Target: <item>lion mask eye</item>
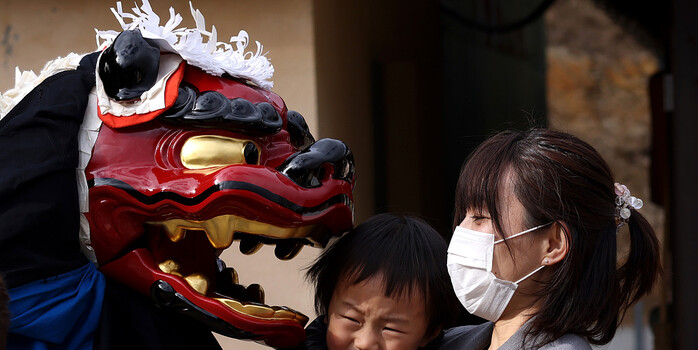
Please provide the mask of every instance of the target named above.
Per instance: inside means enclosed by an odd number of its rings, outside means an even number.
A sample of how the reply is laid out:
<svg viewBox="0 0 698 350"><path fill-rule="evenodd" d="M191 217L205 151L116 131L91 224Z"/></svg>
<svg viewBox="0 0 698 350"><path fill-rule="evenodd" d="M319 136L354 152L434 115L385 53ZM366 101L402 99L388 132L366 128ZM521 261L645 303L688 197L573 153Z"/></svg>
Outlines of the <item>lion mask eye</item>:
<svg viewBox="0 0 698 350"><path fill-rule="evenodd" d="M259 150L257 146L254 142L247 140L243 140L221 136L213 135L206 135L204 136L195 136L186 140L182 148L180 157L184 166L189 169L200 169L219 166L224 166L238 164L259 164Z"/></svg>

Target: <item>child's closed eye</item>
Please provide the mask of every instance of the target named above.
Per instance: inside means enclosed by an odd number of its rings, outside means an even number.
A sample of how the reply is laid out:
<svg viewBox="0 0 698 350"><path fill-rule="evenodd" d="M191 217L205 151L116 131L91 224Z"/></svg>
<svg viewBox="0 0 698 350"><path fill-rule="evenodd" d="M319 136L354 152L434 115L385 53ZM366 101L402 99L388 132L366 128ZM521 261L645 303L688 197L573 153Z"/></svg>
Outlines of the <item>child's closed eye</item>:
<svg viewBox="0 0 698 350"><path fill-rule="evenodd" d="M353 323L359 324L361 323L357 320L351 317L345 315L341 315L341 317Z"/></svg>
<svg viewBox="0 0 698 350"><path fill-rule="evenodd" d="M386 331L402 334L405 334L405 332L395 328L388 327L384 327L383 330Z"/></svg>

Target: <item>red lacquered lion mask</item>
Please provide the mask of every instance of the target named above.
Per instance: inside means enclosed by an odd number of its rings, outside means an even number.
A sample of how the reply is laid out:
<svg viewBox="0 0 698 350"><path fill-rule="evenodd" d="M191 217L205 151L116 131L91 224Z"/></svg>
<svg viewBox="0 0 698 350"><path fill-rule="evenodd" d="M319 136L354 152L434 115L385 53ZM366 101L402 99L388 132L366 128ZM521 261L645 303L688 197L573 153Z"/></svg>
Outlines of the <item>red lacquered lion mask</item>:
<svg viewBox="0 0 698 350"><path fill-rule="evenodd" d="M263 341L272 346L293 346L303 341L306 317L290 308L265 305L263 289L258 285L240 286L234 268L227 267L217 256L237 239L243 254L253 253L263 244L272 244L279 259L292 259L303 245L323 246L332 235L339 235L352 227L353 217L352 192L354 177L353 157L348 147L337 139L314 140L302 116L287 109L281 97L244 78L217 77L189 64L175 53L166 53L138 30L122 32L102 53L97 64L98 79L96 97L101 125L85 174L89 190L89 212L85 213L90 229L89 244L103 273L150 297L157 306L185 313L208 325L213 331L236 338Z"/></svg>

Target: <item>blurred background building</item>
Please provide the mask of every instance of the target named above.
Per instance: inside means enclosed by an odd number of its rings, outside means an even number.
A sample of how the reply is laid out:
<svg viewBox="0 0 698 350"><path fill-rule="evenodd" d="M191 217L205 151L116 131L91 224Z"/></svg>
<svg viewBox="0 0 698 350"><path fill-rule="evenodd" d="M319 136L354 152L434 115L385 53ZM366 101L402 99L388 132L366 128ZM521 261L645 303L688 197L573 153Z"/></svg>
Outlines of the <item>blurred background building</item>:
<svg viewBox="0 0 698 350"><path fill-rule="evenodd" d="M304 114L315 136L339 138L349 144L356 156L358 181L355 193L356 223L382 211L414 212L432 223L447 238L451 235L454 186L461 164L478 143L499 129L545 126L575 134L595 146L609 163L618 181L626 184L647 203L643 211L662 238L664 275L656 289L626 316L620 333L608 349L698 349L698 320L696 230L692 218L698 196L698 20L698 3L690 0L661 1L593 0L373 0L338 1L332 0L200 0L193 3L206 17L207 25L215 25L221 42L245 28L252 40L260 41L275 67L274 91L283 97L289 107ZM114 1L84 1L0 0L0 92L14 86L14 69L39 71L46 61L71 52L84 53L95 50L94 28L121 30L109 9ZM303 280L302 270L320 251L307 248L292 262L276 260L270 247L250 256L240 256L232 246L222 257L239 271L241 284L258 283L265 287L268 302L290 306L312 316L312 294ZM169 5L184 16L183 25L192 27L188 0L152 0L152 6L165 22ZM220 338L225 349L257 349L261 345ZM626 235L618 236L627 245Z"/></svg>

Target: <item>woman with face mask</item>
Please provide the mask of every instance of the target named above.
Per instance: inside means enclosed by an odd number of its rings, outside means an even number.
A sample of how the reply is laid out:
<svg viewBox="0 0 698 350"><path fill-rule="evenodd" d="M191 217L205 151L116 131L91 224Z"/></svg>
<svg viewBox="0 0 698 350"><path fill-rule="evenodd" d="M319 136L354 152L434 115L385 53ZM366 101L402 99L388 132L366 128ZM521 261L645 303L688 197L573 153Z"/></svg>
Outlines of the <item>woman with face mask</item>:
<svg viewBox="0 0 698 350"><path fill-rule="evenodd" d="M474 151L462 169L457 188L454 224L455 230L448 251L448 269L456 295L469 312L490 321L481 325L460 327L447 331L441 343L441 349L590 349L590 344L606 344L611 340L627 308L650 290L659 272L659 250L657 237L649 224L638 211L643 202L629 194L627 187L614 183L609 166L590 145L569 134L542 129L534 129L527 132L503 132L487 140ZM617 255L617 238L628 234L631 243L629 253L620 259Z"/></svg>

